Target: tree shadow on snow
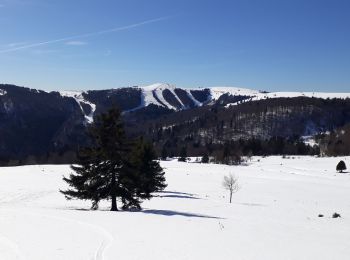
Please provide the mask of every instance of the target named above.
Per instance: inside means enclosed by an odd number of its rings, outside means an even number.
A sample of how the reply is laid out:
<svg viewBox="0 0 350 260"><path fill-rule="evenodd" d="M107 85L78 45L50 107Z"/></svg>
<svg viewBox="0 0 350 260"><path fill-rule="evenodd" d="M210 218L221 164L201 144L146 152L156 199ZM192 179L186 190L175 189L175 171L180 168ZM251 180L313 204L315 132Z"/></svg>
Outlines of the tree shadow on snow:
<svg viewBox="0 0 350 260"><path fill-rule="evenodd" d="M157 197L166 198L174 198L189 199L201 199L196 197L191 196L181 195L160 195Z"/></svg>
<svg viewBox="0 0 350 260"><path fill-rule="evenodd" d="M199 198L194 196L194 194L187 193L183 192L167 191L158 192L161 194L154 197L169 198L173 198L190 199L201 199ZM166 195L161 195L164 194Z"/></svg>
<svg viewBox="0 0 350 260"><path fill-rule="evenodd" d="M172 191L163 190L165 191L161 191L158 193L166 193L170 194L183 195L193 196L194 194L182 192Z"/></svg>
<svg viewBox="0 0 350 260"><path fill-rule="evenodd" d="M72 207L67 206L69 207L53 207L53 209L61 210L66 211L66 210L71 211L95 211L90 208L88 206L87 208L75 207L74 206Z"/></svg>
<svg viewBox="0 0 350 260"><path fill-rule="evenodd" d="M151 214L167 216L176 216L191 217L200 218L217 219L221 219L223 218L212 216L206 215L194 213L184 212L169 210L162 210L146 209L148 210L143 210L138 212L146 214Z"/></svg>

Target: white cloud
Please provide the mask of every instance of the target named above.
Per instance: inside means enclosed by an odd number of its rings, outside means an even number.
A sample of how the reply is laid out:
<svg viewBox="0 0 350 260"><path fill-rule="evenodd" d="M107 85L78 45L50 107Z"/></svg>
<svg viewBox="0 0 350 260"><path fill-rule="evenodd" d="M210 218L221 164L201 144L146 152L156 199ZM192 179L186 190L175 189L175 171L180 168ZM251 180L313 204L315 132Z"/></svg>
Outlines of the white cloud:
<svg viewBox="0 0 350 260"><path fill-rule="evenodd" d="M65 43L66 45L77 46L87 45L89 43L82 41L69 41Z"/></svg>
<svg viewBox="0 0 350 260"><path fill-rule="evenodd" d="M64 42L71 41L82 38L86 38L100 35L105 34L112 33L129 30L138 27L162 21L170 18L169 16L167 17L162 17L141 22L120 27L116 27L111 29L94 32L67 37L53 40L46 41L30 44L23 46L5 49L4 50L0 50L0 53L5 53L12 52L20 50L32 48L45 45L52 44L60 42Z"/></svg>

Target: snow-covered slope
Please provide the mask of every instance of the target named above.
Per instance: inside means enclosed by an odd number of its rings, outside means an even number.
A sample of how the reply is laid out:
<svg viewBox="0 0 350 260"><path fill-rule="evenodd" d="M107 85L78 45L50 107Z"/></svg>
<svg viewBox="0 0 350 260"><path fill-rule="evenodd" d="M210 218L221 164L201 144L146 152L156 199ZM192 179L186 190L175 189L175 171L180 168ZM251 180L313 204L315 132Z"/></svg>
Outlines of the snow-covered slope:
<svg viewBox="0 0 350 260"><path fill-rule="evenodd" d="M175 91L176 87L173 85L160 83L156 83L148 86L139 87L142 91L143 95L143 102L144 106L151 104L168 108L168 109L179 110L184 109L187 107L186 106L177 95ZM175 99L181 106L181 108L180 109L175 106L168 101L165 97L164 92L166 90L168 90ZM190 92L190 89L182 89L186 91L188 95L196 104L198 106L203 105L193 97Z"/></svg>
<svg viewBox="0 0 350 260"><path fill-rule="evenodd" d="M245 96L259 96L260 92L255 90L243 88L231 87L212 87L211 89L210 87L211 94L211 98L215 100L218 100L222 95L227 94L235 96L240 96L238 95Z"/></svg>
<svg viewBox="0 0 350 260"><path fill-rule="evenodd" d="M141 88L143 95L143 100L144 100L143 104L146 106L150 104L152 104L160 106L164 106L167 108L176 110L176 107L171 104L167 101L165 99L163 95L163 91L167 89L174 95L179 102L181 102L174 92L175 86L168 84L156 83L158 84L154 84L147 86L141 87Z"/></svg>
<svg viewBox="0 0 350 260"><path fill-rule="evenodd" d="M346 93L337 93L315 92L274 92L266 93L252 89L232 87L213 87L209 88L180 88L180 89L184 90L193 101L196 106L201 106L205 103L217 100L223 95L240 96L244 96L251 97L246 100L259 100L271 98L294 97L311 97L327 99L328 98L350 98L350 92ZM163 91L166 89L170 90L181 103L181 101L175 91L176 87L174 85L158 83L148 86L141 87L143 95L143 100L142 105L145 106L152 104L165 107L171 109L178 110L185 109L187 108L182 102L182 106L180 109L175 107L167 102L164 98ZM210 94L206 102L201 102L197 100L191 93L192 90L199 91L204 91L205 89L209 89Z"/></svg>
<svg viewBox="0 0 350 260"><path fill-rule="evenodd" d="M181 88L170 84L158 83L147 86L135 87L135 88L141 91L140 104L126 111L134 111L146 107L150 105L154 105L177 111L187 109L194 107L202 106L205 104L212 104L224 95L239 97L244 97L244 101L253 100L260 100L269 98L292 97L305 97L328 98L350 98L350 93L331 93L309 92L276 92L266 93L255 90L243 88L231 87L192 88ZM84 104L91 106L91 114L85 115L87 123L91 123L93 119L93 114L96 109L96 105L89 101L82 95L83 91L60 91L61 95L64 96L73 97L79 105ZM193 92L201 93L202 99L200 100L194 96ZM235 105L243 101L242 100L229 103L226 106ZM86 95L89 92L85 92Z"/></svg>
<svg viewBox="0 0 350 260"><path fill-rule="evenodd" d="M81 95L85 92L79 91L61 91L59 92L62 96L67 97L71 97L75 99L85 117L85 122L90 124L91 122L92 124L93 120L94 113L96 109L96 105L84 99L83 95ZM83 110L82 104L84 104L90 106L90 113L85 113L84 108Z"/></svg>
<svg viewBox="0 0 350 260"><path fill-rule="evenodd" d="M66 184L62 181L62 175L68 175L71 171L67 165L30 166L2 168L0 172L0 260L28 259L33 260L140 259L144 260L171 259L240 259L251 260L310 259L327 260L331 259L344 260L349 259L350 251L349 243L350 239L350 173L336 173L335 166L341 158L350 166L350 157L333 158L295 157L295 159L283 159L279 157L270 157L262 158L254 157L248 166L229 166L209 164L183 163L172 161L160 163L165 169L168 186L165 191L143 204L144 210L140 212L109 212L109 202L102 203L100 211L89 211L90 203L82 201L66 201L64 197L58 190L66 188ZM222 188L223 175L234 174L238 177L240 188L233 196L232 205L228 201L228 192ZM341 218L331 218L334 212L341 214ZM325 217L317 217L321 213Z"/></svg>

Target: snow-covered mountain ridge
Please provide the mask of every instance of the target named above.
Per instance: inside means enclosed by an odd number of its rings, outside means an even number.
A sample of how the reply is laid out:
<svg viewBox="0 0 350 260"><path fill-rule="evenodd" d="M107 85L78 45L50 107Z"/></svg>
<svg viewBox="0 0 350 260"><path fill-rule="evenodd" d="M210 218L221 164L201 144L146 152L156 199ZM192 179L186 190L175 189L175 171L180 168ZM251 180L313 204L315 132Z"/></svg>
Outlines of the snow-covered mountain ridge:
<svg viewBox="0 0 350 260"><path fill-rule="evenodd" d="M170 84L160 83L144 86L138 86L130 88L120 88L109 90L107 94L107 98L115 94L124 89L131 89L138 92L140 96L138 104L128 109L123 109L125 112L130 111L134 111L148 106L153 105L177 111L214 103L216 101L218 101L225 96L230 97L237 97L230 101L226 101L226 106L236 105L237 104L246 101L253 101L272 98L301 97L310 97L327 99L328 98L350 98L350 93L303 92L267 92L250 89L233 87L221 87L199 88L180 88ZM89 93L92 91L60 91L60 95L68 97L72 97L76 100L78 104L83 103L91 106L91 110L95 111L96 104L89 98ZM91 116L91 112L86 116L90 121ZM99 90L95 90L94 92L99 92Z"/></svg>

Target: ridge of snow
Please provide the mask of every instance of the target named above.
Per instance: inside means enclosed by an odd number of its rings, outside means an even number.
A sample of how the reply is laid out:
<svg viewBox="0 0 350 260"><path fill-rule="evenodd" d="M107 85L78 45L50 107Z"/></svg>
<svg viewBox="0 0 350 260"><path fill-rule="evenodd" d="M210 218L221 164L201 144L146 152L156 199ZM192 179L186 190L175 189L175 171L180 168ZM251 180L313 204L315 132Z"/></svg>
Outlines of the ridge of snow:
<svg viewBox="0 0 350 260"><path fill-rule="evenodd" d="M204 104L198 101L191 93L192 90L202 90L209 89L210 93L207 102L213 102L219 99L222 95L227 94L235 96L249 96L250 98L239 103L250 101L256 101L270 98L297 97L311 97L327 99L328 98L350 98L350 93L337 93L315 92L272 92L264 93L260 91L246 88L221 86L216 86L212 87L186 88L178 88L186 91L188 97L194 102L195 106L201 106ZM175 92L176 86L168 83L157 83L153 84L136 87L141 90L141 100L139 105L132 109L123 112L131 112L148 106L152 104L174 110L176 111L188 108L181 100ZM89 105L92 111L89 115L84 115L87 122L92 124L93 120L93 115L96 109L96 105L84 99L83 95L84 91L60 91L59 93L63 96L71 97L75 99L83 111L80 102ZM181 106L181 108L172 105L164 99L163 92L165 89L169 90L174 96ZM226 107L239 104L237 102L227 104ZM2 92L0 88L0 96L6 94L6 90Z"/></svg>
<svg viewBox="0 0 350 260"><path fill-rule="evenodd" d="M208 101L214 101L219 99L222 95L227 94L238 96L248 96L250 97L249 101L253 101L265 99L269 98L292 97L307 97L324 98L322 99L331 98L350 98L350 93L336 93L314 92L275 92L263 93L257 90L237 87L217 86L213 87L187 88L180 88L185 90L189 98L194 102L196 106L202 106L203 104L194 98L190 91L193 90L200 90L209 89L210 93ZM168 103L164 98L162 93L166 88L172 93L181 105L183 107L180 109L186 109L186 107L175 92L176 86L166 83L156 83L150 85L139 87L142 91L142 100L141 104L136 108L132 110L134 110L153 104L175 110L179 110L174 106ZM236 103L232 103L227 105L228 106L237 104ZM158 100L152 95L154 94L158 99Z"/></svg>
<svg viewBox="0 0 350 260"><path fill-rule="evenodd" d="M317 92L274 92L264 93L258 92L253 95L249 95L252 97L248 100L251 101L255 101L273 98L292 98L301 97L318 98L325 99L330 98L330 99L334 98L338 98L343 99L350 98L350 93L337 93ZM226 105L226 107L228 107L232 105L236 105L238 103L231 103Z"/></svg>
<svg viewBox="0 0 350 260"><path fill-rule="evenodd" d="M327 99L328 98L350 98L350 93L336 93L318 92L272 92L268 93L258 93L257 97L253 100L257 99L268 98L291 97L310 97Z"/></svg>
<svg viewBox="0 0 350 260"><path fill-rule="evenodd" d="M255 96L261 94L259 91L250 89L233 87L212 87L208 89L210 89L211 97L216 100L220 98L222 95L227 94L236 95Z"/></svg>

